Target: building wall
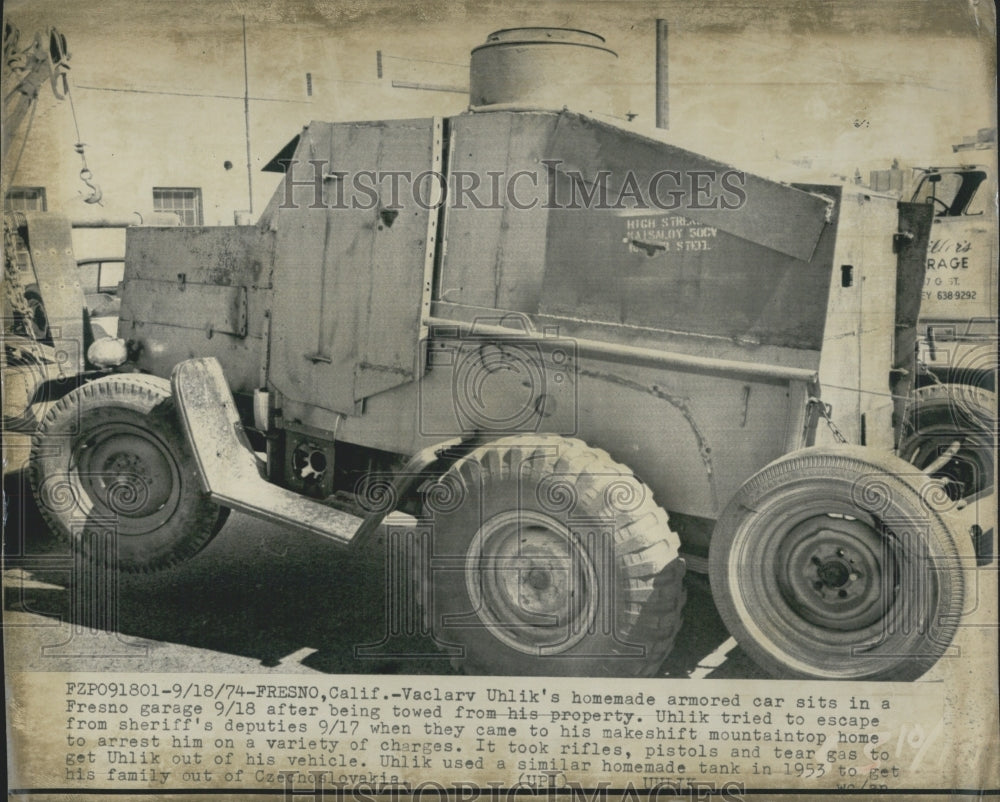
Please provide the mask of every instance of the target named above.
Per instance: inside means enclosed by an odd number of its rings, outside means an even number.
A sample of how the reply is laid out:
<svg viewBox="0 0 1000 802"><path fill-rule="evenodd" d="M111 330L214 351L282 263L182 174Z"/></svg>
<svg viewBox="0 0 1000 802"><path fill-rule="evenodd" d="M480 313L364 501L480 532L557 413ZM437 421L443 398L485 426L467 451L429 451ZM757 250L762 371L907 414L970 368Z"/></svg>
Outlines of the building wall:
<svg viewBox="0 0 1000 802"><path fill-rule="evenodd" d="M393 88L392 81L467 86L469 51L495 29L525 24L585 27L603 34L620 56L615 83L623 105L638 114L630 126L653 133L654 22L661 15L670 21L671 125L662 135L672 142L753 171L790 178L804 167L816 178L884 166L896 157L911 163L938 163L967 131L995 125L994 59L989 32L977 39L961 3L942 2L928 19L877 13L858 1L819 4L838 11L813 17L787 3L775 3L775 13L764 16L745 4L714 4L710 14L678 0L655 3L519 3L478 7L444 1L415 8L405 3L325 4L300 0L278 3L141 0L130 2L12 0L4 11L26 37L53 24L66 35L72 57L70 79L77 122L93 178L103 192L102 206L85 203L72 109L43 88L31 133L14 184L46 186L49 208L78 219L146 217L153 209L152 187L201 187L205 225L231 225L238 210L262 211L280 177L259 170L308 121L420 117L461 113L468 102L463 94ZM243 17L246 21L253 198L249 198L244 103ZM89 233L76 235L83 249L114 247L117 240ZM376 77L377 50L383 51L383 78ZM312 74L313 95L306 93L306 72Z"/></svg>

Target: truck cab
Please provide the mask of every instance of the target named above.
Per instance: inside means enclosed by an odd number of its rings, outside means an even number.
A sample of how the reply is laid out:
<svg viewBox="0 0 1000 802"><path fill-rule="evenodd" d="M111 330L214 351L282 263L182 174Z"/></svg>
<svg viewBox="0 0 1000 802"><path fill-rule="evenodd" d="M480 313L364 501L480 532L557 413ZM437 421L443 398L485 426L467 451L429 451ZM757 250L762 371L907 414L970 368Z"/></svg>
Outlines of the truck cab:
<svg viewBox="0 0 1000 802"><path fill-rule="evenodd" d="M997 191L995 167L987 164L970 164L948 167L932 167L918 170L912 202L930 204L934 211L920 315L921 350L919 360L938 379L945 382L979 386L995 392L995 357L991 368L986 351L996 352L996 333L999 277L996 221L995 216ZM931 382L926 375L918 381L921 386Z"/></svg>

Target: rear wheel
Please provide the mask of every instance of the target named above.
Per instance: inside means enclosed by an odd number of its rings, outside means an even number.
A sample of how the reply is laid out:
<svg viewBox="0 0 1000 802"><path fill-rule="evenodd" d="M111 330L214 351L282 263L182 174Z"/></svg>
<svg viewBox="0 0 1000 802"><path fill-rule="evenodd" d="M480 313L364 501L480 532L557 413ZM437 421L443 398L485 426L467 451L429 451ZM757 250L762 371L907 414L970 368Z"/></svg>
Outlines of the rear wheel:
<svg viewBox="0 0 1000 802"><path fill-rule="evenodd" d="M683 600L683 563L678 557L678 540L668 527L666 513L654 503L651 491L604 452L567 438L518 436L498 440L464 457L424 494L424 518L431 523L431 555L421 591L427 625L440 646L458 647L462 655L454 664L466 672L511 675L651 675L661 666L679 629Z"/></svg>
<svg viewBox="0 0 1000 802"><path fill-rule="evenodd" d="M747 481L723 512L713 533L710 552L710 576L715 602L730 632L753 659L773 675L808 678L913 680L926 672L949 646L963 609L964 580L961 560L973 558L971 540L953 535L940 514L953 505L937 483L896 458L852 446L803 449L771 464Z"/></svg>
<svg viewBox="0 0 1000 802"><path fill-rule="evenodd" d="M118 570L145 571L167 567L200 551L220 527L224 515L202 490L194 461L179 426L167 381L151 376L125 374L105 377L78 388L55 404L45 417L33 439L30 478L39 508L53 530L91 561L102 561L111 552Z"/></svg>
<svg viewBox="0 0 1000 802"><path fill-rule="evenodd" d="M953 384L936 384L919 388L906 412L898 452L901 458L923 470L931 469L931 475L946 481L949 494L956 499L971 496L993 486L995 435L997 428L997 399L994 393L972 386Z"/></svg>

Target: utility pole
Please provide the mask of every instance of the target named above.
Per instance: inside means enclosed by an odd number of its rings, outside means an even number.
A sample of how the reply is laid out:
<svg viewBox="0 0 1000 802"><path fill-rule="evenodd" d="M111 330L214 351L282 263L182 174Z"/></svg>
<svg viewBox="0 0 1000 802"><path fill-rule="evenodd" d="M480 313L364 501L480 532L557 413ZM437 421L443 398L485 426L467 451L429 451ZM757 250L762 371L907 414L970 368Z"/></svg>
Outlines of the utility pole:
<svg viewBox="0 0 1000 802"><path fill-rule="evenodd" d="M244 14L242 20L243 54L244 78L244 110L248 190L248 205L249 215L253 216L253 193L251 144L250 131L250 102L248 70L246 19Z"/></svg>

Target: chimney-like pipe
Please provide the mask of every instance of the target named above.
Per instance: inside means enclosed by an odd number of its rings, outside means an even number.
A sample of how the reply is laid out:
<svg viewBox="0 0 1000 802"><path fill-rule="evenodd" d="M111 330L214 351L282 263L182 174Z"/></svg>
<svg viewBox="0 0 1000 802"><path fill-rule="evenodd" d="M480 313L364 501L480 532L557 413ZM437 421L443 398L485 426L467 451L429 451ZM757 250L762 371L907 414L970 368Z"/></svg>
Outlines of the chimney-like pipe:
<svg viewBox="0 0 1000 802"><path fill-rule="evenodd" d="M669 94L668 71L668 24L666 20L656 19L656 128L669 129Z"/></svg>

